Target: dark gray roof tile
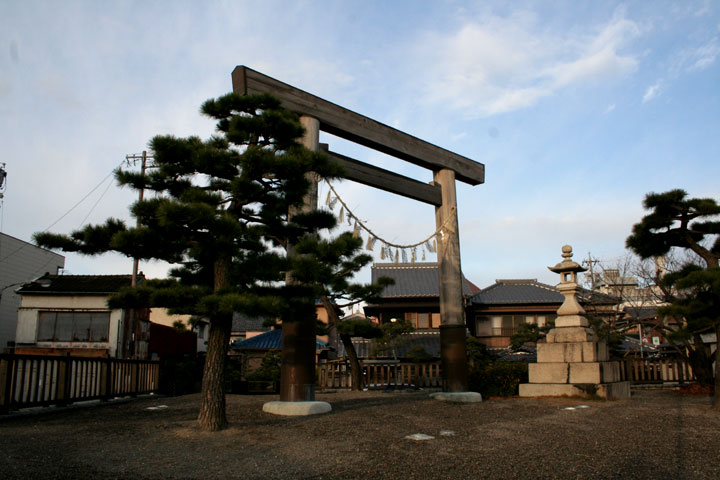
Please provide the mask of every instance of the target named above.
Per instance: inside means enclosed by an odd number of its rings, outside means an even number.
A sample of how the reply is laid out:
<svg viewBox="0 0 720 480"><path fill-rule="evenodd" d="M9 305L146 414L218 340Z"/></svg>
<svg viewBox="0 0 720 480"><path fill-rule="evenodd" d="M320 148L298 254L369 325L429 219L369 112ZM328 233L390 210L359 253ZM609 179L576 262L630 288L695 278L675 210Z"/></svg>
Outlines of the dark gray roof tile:
<svg viewBox="0 0 720 480"><path fill-rule="evenodd" d="M17 292L21 294L42 295L65 295L69 294L88 295L112 294L118 292L122 287L131 286L131 275L55 275L47 274L34 281L23 285ZM138 276L139 281L144 280L144 276Z"/></svg>
<svg viewBox="0 0 720 480"><path fill-rule="evenodd" d="M520 280L496 280L496 283L478 292L472 299L472 303L488 305L495 304L562 304L564 297L554 287L541 283L534 279Z"/></svg>
<svg viewBox="0 0 720 480"><path fill-rule="evenodd" d="M439 290L438 263L376 263L372 265L371 279L374 284L380 277L389 277L395 279L395 284L384 288L380 298L417 297L439 297ZM463 294L469 297L473 293L470 283L463 277Z"/></svg>
<svg viewBox="0 0 720 480"><path fill-rule="evenodd" d="M259 335L240 341L236 341L231 344L231 348L237 350L269 350L276 349L278 350L282 348L282 329L274 329ZM328 344L320 339L316 339L316 349L320 350L328 348Z"/></svg>

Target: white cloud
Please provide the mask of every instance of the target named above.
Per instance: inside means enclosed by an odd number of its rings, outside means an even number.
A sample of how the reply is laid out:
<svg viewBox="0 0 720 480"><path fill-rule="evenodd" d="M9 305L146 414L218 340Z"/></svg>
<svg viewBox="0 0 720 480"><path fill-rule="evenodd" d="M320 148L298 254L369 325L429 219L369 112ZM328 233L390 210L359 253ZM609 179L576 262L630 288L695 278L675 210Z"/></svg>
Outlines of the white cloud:
<svg viewBox="0 0 720 480"><path fill-rule="evenodd" d="M717 37L711 40L707 43L697 48L691 55L695 61L689 67L689 71L698 70L702 70L711 66L720 55L720 43Z"/></svg>
<svg viewBox="0 0 720 480"><path fill-rule="evenodd" d="M433 68L425 86L426 96L431 102L444 103L475 116L489 115L517 110L534 105L542 98L555 94L563 88L595 82L608 82L635 72L638 63L635 57L620 52L629 40L639 35L640 29L636 23L625 18L623 9L618 9L610 21L594 29L594 33L558 32L548 33L531 14L516 14L509 17L487 16L478 21L467 23L457 30L448 34L431 33L419 42L418 54L426 65L431 64Z"/></svg>
<svg viewBox="0 0 720 480"><path fill-rule="evenodd" d="M690 72L695 72L705 70L714 64L720 56L720 38L716 36L700 45L679 49L670 56L670 63L669 72L672 77L677 77Z"/></svg>
<svg viewBox="0 0 720 480"><path fill-rule="evenodd" d="M652 100L659 94L661 86L659 81L656 83L648 87L643 97L642 102L646 103Z"/></svg>
<svg viewBox="0 0 720 480"><path fill-rule="evenodd" d="M604 113L607 114L615 110L616 109L616 105L615 104L611 104L605 109Z"/></svg>

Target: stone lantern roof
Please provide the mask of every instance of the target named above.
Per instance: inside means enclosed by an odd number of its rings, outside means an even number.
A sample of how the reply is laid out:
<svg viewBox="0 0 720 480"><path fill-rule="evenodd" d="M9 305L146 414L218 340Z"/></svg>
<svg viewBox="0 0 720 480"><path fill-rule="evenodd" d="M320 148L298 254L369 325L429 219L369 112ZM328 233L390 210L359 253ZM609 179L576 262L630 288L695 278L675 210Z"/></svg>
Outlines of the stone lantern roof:
<svg viewBox="0 0 720 480"><path fill-rule="evenodd" d="M572 260L573 253L571 245L566 245L562 247L562 254L563 260L553 267L549 267L547 268L553 272L561 275L561 283L577 283L577 273L588 270Z"/></svg>

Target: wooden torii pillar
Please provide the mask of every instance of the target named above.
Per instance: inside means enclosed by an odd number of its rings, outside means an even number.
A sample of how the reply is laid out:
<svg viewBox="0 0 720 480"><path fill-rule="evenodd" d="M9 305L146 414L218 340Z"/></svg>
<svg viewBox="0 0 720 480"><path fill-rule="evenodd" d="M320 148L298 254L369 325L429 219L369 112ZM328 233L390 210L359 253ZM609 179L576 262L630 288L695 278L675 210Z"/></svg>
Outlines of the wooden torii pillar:
<svg viewBox="0 0 720 480"><path fill-rule="evenodd" d="M267 93L279 99L283 107L295 112L303 118L306 134L302 141L305 146L314 150L318 149L318 130L334 135L425 168L433 172L433 183L424 183L325 149L329 156L343 166L345 173L344 178L433 205L436 210L436 226L441 230L438 246L441 328L441 351L445 392L464 392L468 390L465 336L465 326L455 186L456 180L473 185L484 183L484 165L434 145L243 66L237 66L232 73L233 91L240 95ZM315 335L292 328L283 332L283 364L281 378L281 401L289 402L314 400L314 389L306 384L314 373ZM317 196L312 204L306 204L307 208L316 208ZM308 125L313 125L313 131L309 134Z"/></svg>

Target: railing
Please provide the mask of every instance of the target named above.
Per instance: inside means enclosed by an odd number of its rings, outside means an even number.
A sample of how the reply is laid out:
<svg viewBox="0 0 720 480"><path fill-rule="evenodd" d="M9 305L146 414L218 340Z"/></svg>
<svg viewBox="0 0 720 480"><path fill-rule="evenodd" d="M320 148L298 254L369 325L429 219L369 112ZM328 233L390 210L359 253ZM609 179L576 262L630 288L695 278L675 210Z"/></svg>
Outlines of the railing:
<svg viewBox="0 0 720 480"><path fill-rule="evenodd" d="M675 359L648 359L626 358L621 362L621 379L629 381L633 384L651 384L674 383L680 384L695 380L692 370L686 361Z"/></svg>
<svg viewBox="0 0 720 480"><path fill-rule="evenodd" d="M362 363L363 386L372 389L407 386L408 387L442 387L442 377L440 363ZM317 385L318 389L350 389L352 385L351 366L345 362L326 362L318 365L318 380Z"/></svg>
<svg viewBox="0 0 720 480"><path fill-rule="evenodd" d="M159 361L125 360L106 358L93 358L62 356L48 356L13 354L0 354L0 413L7 413L12 410L34 406L65 405L79 401L98 399L109 399L115 396L134 395L156 391L158 387L159 373Z"/></svg>

